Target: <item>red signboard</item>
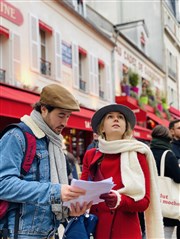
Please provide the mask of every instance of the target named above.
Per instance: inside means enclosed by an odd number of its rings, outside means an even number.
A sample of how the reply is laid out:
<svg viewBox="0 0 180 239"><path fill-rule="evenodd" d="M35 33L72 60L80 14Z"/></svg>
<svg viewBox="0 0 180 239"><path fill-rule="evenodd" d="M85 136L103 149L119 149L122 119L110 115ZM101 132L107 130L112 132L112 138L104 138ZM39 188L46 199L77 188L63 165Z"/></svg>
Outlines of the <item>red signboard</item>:
<svg viewBox="0 0 180 239"><path fill-rule="evenodd" d="M17 25L22 25L23 21L23 16L21 12L15 7L11 4L7 2L4 0L0 0L0 16L1 16L12 22Z"/></svg>

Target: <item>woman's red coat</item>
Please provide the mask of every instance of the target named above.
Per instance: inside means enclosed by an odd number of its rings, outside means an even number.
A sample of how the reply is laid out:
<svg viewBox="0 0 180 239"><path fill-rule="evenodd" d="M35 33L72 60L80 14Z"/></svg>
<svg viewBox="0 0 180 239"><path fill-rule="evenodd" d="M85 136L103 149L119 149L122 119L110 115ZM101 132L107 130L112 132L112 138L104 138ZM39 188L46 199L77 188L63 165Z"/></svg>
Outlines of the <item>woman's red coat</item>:
<svg viewBox="0 0 180 239"><path fill-rule="evenodd" d="M90 212L98 216L98 222L96 230L95 239L142 239L140 225L138 217L138 212L143 212L148 208L150 195L150 178L148 166L145 155L138 153L138 159L144 173L146 190L145 197L142 199L136 202L131 198L125 195L121 195L121 201L120 206L115 209L116 210L111 210L106 206L104 202L97 204L92 206ZM123 187L121 176L120 167L120 154L105 154L102 161L100 165L100 170L104 179L111 177L113 177L113 180L116 185L114 186L113 190L119 189ZM82 180L93 180L94 175L93 174L93 166L98 159L102 157L102 153L94 149L86 151L83 161L83 169L81 177ZM131 177L131 175L128 176Z"/></svg>

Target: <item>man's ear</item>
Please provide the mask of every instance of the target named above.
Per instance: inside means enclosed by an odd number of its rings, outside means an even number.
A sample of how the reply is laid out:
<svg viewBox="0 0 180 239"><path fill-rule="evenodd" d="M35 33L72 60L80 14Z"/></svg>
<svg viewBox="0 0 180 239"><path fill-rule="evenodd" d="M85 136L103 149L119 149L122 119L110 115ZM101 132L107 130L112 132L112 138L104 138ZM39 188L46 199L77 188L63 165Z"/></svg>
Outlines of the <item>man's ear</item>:
<svg viewBox="0 0 180 239"><path fill-rule="evenodd" d="M41 106L41 114L44 115L45 115L48 110L47 109L45 106Z"/></svg>

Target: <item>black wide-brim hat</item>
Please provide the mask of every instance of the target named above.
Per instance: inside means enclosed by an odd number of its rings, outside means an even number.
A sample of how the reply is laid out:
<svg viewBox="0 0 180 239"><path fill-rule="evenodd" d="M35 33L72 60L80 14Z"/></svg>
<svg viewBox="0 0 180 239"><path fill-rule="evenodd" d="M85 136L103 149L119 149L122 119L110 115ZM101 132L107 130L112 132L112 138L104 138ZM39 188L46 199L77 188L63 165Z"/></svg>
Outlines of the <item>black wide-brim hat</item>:
<svg viewBox="0 0 180 239"><path fill-rule="evenodd" d="M136 123L136 119L135 115L132 110L128 107L121 104L112 104L103 107L96 111L91 120L91 124L93 131L93 132L97 133L97 131L98 127L101 122L101 121L105 115L111 112L119 112L125 116L126 121L130 123L132 129L133 129Z"/></svg>

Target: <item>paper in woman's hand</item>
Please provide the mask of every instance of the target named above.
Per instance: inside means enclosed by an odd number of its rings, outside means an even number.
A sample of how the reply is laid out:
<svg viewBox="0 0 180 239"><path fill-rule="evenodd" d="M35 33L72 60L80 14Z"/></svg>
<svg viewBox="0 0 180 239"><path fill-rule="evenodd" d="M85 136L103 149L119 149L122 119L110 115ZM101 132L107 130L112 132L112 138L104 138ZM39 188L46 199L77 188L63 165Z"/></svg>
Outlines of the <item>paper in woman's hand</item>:
<svg viewBox="0 0 180 239"><path fill-rule="evenodd" d="M89 203L91 201L94 203L92 204L97 204L100 202L105 201L99 198L99 197L101 194L110 192L110 191L114 186L114 184L112 180L112 177L109 178L101 181L92 182L94 181L87 181L74 179L71 181L71 185L74 186L81 188L86 190L86 194L76 199L71 200L67 202L64 202L63 205L69 207L70 209L70 205L71 203L75 204L77 202L79 202L81 206L85 202Z"/></svg>

